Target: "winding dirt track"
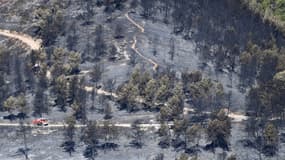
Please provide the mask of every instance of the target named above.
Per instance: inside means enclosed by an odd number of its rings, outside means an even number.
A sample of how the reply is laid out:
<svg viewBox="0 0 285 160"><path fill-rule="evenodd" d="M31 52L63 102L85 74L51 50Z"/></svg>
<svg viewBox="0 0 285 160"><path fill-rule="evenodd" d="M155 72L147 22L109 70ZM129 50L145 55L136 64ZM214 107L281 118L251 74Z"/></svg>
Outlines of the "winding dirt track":
<svg viewBox="0 0 285 160"><path fill-rule="evenodd" d="M151 68L155 71L157 71L157 70L159 66L155 61L151 59L146 57L140 52L138 50L136 47L137 40L135 35L134 37L134 41L133 39L134 42L131 47L138 55L152 64L153 64L153 68Z"/></svg>
<svg viewBox="0 0 285 160"><path fill-rule="evenodd" d="M21 33L16 32L14 31L4 30L0 29L0 35L10 38L15 39L20 41L31 48L31 50L40 50L41 48L41 46L42 40L38 39L34 39L34 38L28 35Z"/></svg>
<svg viewBox="0 0 285 160"><path fill-rule="evenodd" d="M138 50L136 47L137 41L136 34L133 38L133 43L131 47L138 55L153 65L153 68L151 68L155 71L157 71L158 67L159 67L158 63L157 63L153 60L149 58L148 58L145 56L139 51ZM137 23L131 18L130 19L129 13L128 11L125 15L126 18L134 25L143 33L145 32L145 31L144 27L143 27Z"/></svg>
<svg viewBox="0 0 285 160"><path fill-rule="evenodd" d="M143 34L145 30L144 27L143 27L137 23L131 18L129 17L129 13L128 11L125 15L126 18L139 29L140 29L140 30Z"/></svg>

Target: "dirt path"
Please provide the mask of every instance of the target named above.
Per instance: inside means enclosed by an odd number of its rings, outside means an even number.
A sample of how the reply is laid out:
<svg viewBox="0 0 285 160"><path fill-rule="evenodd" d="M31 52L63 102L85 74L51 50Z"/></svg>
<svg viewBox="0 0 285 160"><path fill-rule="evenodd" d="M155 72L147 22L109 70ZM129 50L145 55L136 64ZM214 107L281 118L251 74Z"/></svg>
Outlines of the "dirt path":
<svg viewBox="0 0 285 160"><path fill-rule="evenodd" d="M135 35L133 41L134 41L131 47L138 55L152 64L153 64L153 68L151 68L155 71L157 71L159 65L153 60L149 58L148 58L145 56L140 52L138 50L136 47L137 40Z"/></svg>
<svg viewBox="0 0 285 160"><path fill-rule="evenodd" d="M97 94L108 96L111 96L115 98L118 98L118 95L114 93L112 93L102 89L98 89L96 90L95 90ZM85 86L85 90L88 92L92 92L94 88L95 87L89 86Z"/></svg>
<svg viewBox="0 0 285 160"><path fill-rule="evenodd" d="M126 18L134 25L139 29L140 29L140 30L143 34L145 30L144 31L144 27L143 27L137 23L131 18L129 17L129 13L128 11L125 15Z"/></svg>
<svg viewBox="0 0 285 160"><path fill-rule="evenodd" d="M41 46L42 40L38 39L34 39L34 38L28 35L21 33L19 33L14 31L4 30L0 29L0 35L10 38L18 40L25 44L31 48L31 50L40 50Z"/></svg>
<svg viewBox="0 0 285 160"><path fill-rule="evenodd" d="M63 123L61 124L52 123L47 126L40 126L24 124L24 126L29 126L35 128L63 128L67 126L68 125ZM149 123L138 124L141 128L157 128L157 130L160 126L160 124L158 123L149 124ZM110 126L115 125L113 126L124 128L130 128L132 127L132 123L113 123L115 124L110 124ZM0 127L17 127L22 126L18 123L0 123ZM82 128L87 126L85 125L77 124L76 123L75 128ZM100 127L104 127L104 123L102 122L101 122L97 125ZM174 124L172 123L167 124L170 126L171 126Z"/></svg>
<svg viewBox="0 0 285 160"><path fill-rule="evenodd" d="M136 35L133 38L133 44L131 46L132 49L141 57L145 60L152 64L153 66L152 70L153 69L155 71L157 71L158 67L159 67L158 63L157 63L153 60L149 58L148 58L145 56L139 51L138 50L136 47L137 42ZM128 11L125 15L126 18L134 25L143 33L144 33L145 29L144 31L144 27L143 27L137 23L131 18L129 17L129 13Z"/></svg>
<svg viewBox="0 0 285 160"><path fill-rule="evenodd" d="M240 122L244 121L248 119L248 117L242 114L231 112L227 115L232 119L232 122Z"/></svg>
<svg viewBox="0 0 285 160"><path fill-rule="evenodd" d="M248 116L245 116L244 114L233 112L229 112L229 114L227 109L222 109L226 112L224 113L228 113L228 117L230 118L232 122L240 122L244 121L248 119ZM192 108L184 108L184 113L185 115L189 113L190 112L194 112L196 111ZM204 112L202 113L209 114L210 116L211 112Z"/></svg>

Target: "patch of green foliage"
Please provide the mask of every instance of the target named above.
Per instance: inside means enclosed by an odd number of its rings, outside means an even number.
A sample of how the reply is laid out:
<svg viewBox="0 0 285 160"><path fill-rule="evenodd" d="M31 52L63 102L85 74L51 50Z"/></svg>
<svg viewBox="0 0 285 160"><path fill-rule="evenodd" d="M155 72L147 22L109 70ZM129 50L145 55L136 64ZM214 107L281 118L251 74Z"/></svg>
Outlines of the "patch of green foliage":
<svg viewBox="0 0 285 160"><path fill-rule="evenodd" d="M274 16L283 21L285 21L285 0L261 0L261 2L258 2L261 4L262 8L263 11L266 12L266 10L270 9L273 13Z"/></svg>
<svg viewBox="0 0 285 160"><path fill-rule="evenodd" d="M250 9L254 12L261 15L262 16L264 20L269 21L275 25L281 32L285 33L285 0L242 0L242 3L246 4L249 8Z"/></svg>

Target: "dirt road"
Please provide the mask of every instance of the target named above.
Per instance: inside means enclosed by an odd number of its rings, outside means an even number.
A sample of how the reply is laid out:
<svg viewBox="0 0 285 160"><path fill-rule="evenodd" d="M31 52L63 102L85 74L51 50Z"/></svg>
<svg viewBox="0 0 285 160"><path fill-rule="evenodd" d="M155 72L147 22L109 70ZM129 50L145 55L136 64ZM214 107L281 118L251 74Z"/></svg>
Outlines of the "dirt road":
<svg viewBox="0 0 285 160"><path fill-rule="evenodd" d="M47 128L63 128L67 126L68 125L63 123L61 124L52 123L47 126L38 126L34 125L24 124L24 126L29 126L35 128L40 128L38 127ZM137 125L142 128L157 128L157 130L160 126L160 124L158 123L152 123L154 124L147 123L144 123ZM115 124L110 124L110 126L115 125L113 126L124 128L130 128L132 127L132 123L113 123ZM17 127L22 126L18 123L0 123L0 127ZM86 127L86 125L78 124L77 125L76 123L75 128L82 128ZM103 122L98 124L99 127L104 127L104 126ZM169 126L172 126L173 124L174 123L169 123Z"/></svg>
<svg viewBox="0 0 285 160"><path fill-rule="evenodd" d="M0 29L0 35L10 38L21 41L23 43L31 48L31 50L40 50L41 46L42 40L38 39L34 39L34 38L28 35L21 33L16 32L14 31L4 30Z"/></svg>

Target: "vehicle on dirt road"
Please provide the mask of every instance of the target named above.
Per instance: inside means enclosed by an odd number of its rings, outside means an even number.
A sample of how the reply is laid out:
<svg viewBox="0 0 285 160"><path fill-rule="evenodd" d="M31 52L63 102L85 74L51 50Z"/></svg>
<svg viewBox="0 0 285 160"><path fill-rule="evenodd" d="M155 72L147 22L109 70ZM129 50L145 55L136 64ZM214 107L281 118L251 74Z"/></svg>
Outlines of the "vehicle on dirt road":
<svg viewBox="0 0 285 160"><path fill-rule="evenodd" d="M48 120L45 118L37 118L39 119L34 119L32 122L33 125L43 126L47 126L48 124Z"/></svg>

